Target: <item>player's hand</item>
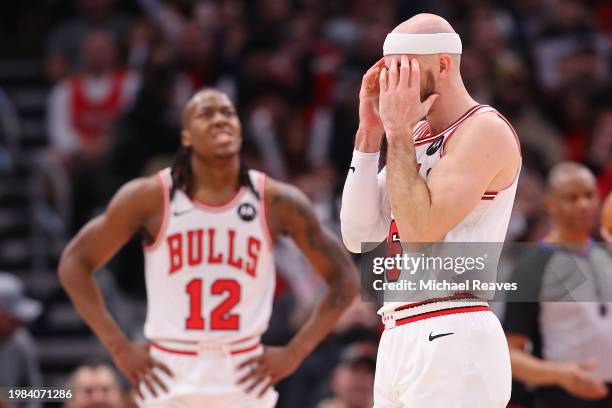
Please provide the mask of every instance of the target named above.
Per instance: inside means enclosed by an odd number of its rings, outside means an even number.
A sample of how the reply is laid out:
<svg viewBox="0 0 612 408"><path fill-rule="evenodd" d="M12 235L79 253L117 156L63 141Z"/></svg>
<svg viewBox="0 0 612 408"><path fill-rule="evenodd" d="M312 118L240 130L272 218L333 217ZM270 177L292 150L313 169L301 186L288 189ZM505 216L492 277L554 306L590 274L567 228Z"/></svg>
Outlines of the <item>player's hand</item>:
<svg viewBox="0 0 612 408"><path fill-rule="evenodd" d="M139 396L143 398L139 386L142 381L154 397L158 396L158 388L168 393L168 388L155 372L154 369L156 368L161 370L171 377L174 375L169 368L164 364L154 359L149 352L149 346L145 344L137 344L130 343L111 352L114 363L117 367L129 380Z"/></svg>
<svg viewBox="0 0 612 408"><path fill-rule="evenodd" d="M561 373L559 383L567 392L579 398L586 400L596 400L604 398L608 395L608 390L606 384L601 380L589 372L596 366L596 361L587 361L589 362L573 363L564 364L561 369Z"/></svg>
<svg viewBox="0 0 612 408"><path fill-rule="evenodd" d="M364 152L375 152L380 150L380 145L384 131L383 125L378 112L379 84L379 78L381 70L384 65L384 61L381 57L363 76L359 96L359 128L357 132L356 143L357 149Z"/></svg>
<svg viewBox="0 0 612 408"><path fill-rule="evenodd" d="M427 115L439 95L435 94L429 96L425 101L421 102L420 97L420 70L418 61L413 58L411 62L407 56L403 55L399 61L397 56L392 57L389 68L382 68L379 81L380 85L379 109L380 115L388 141L392 142L395 137L410 137L414 127L423 117Z"/></svg>
<svg viewBox="0 0 612 408"><path fill-rule="evenodd" d="M287 347L279 347L266 346L262 355L247 360L238 366L238 370L249 368L249 372L238 380L238 384L250 384L245 391L250 392L256 388L260 384L265 384L261 391L259 392L258 397L263 396L266 391L272 386L295 371L301 362L301 359Z"/></svg>

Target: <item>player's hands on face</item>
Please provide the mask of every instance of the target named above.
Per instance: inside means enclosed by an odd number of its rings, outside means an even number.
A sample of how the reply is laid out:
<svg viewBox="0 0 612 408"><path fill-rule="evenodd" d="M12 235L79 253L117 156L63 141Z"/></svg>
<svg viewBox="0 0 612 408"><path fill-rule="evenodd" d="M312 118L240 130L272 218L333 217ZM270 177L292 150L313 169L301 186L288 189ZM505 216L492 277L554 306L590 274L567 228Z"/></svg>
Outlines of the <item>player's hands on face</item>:
<svg viewBox="0 0 612 408"><path fill-rule="evenodd" d="M588 372L597 366L595 361L588 361L588 362L564 364L561 373L559 384L569 393L579 398L586 400L596 400L604 398L608 395L608 390L606 384L600 379Z"/></svg>
<svg viewBox="0 0 612 408"><path fill-rule="evenodd" d="M418 61L414 59L410 60L406 55L402 55L401 59L392 56L389 68L382 67L379 81L380 85L379 110L380 115L388 141L392 142L393 138L410 136L416 123L427 115L438 96L437 94L430 95L425 101L421 102L420 97L420 70Z"/></svg>
<svg viewBox="0 0 612 408"><path fill-rule="evenodd" d="M154 369L156 368L164 372L172 378L173 374L169 368L164 364L154 359L149 352L149 346L145 344L138 344L128 343L128 345L123 347L118 348L111 353L114 363L129 380L139 396L143 398L139 386L142 381L154 397L157 396L160 389L168 393L168 388L155 372Z"/></svg>
<svg viewBox="0 0 612 408"><path fill-rule="evenodd" d="M249 370L243 377L238 380L238 384L244 384L248 385L247 392L252 392L259 384L265 384L258 394L259 398L272 386L295 371L301 362L301 359L287 347L278 347L266 346L263 353L259 356L247 360L238 366L238 371L248 367Z"/></svg>
<svg viewBox="0 0 612 408"><path fill-rule="evenodd" d="M384 131L383 125L378 112L379 84L379 78L381 70L384 66L384 61L381 57L363 76L359 96L359 130L357 134L357 147L360 151L369 152L374 152L380 150L380 144Z"/></svg>

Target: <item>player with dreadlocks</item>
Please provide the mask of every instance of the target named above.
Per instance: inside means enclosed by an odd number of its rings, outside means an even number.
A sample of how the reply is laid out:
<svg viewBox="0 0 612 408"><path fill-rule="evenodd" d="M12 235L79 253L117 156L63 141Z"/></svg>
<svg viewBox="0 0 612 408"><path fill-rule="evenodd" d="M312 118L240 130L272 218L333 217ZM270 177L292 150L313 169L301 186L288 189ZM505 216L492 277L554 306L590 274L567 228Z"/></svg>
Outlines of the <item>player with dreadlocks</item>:
<svg viewBox="0 0 612 408"><path fill-rule="evenodd" d="M308 200L294 187L269 179L263 173L246 169L240 162L241 126L234 107L226 95L214 89L205 89L196 93L185 106L182 118L181 147L172 166L154 176L132 180L119 190L104 213L88 223L69 244L62 255L59 268L60 279L78 311L108 350L117 366L134 385L141 405L151 407L273 407L278 397L272 385L293 372L301 362L331 330L344 309L350 304L356 293L357 275L351 260L339 241L320 225ZM285 347L265 347L259 342L269 323L275 279L274 273L273 242L280 235L290 236L328 286L311 316ZM104 264L138 231L143 233L148 308L144 331L148 345L131 343L109 314L92 274Z"/></svg>

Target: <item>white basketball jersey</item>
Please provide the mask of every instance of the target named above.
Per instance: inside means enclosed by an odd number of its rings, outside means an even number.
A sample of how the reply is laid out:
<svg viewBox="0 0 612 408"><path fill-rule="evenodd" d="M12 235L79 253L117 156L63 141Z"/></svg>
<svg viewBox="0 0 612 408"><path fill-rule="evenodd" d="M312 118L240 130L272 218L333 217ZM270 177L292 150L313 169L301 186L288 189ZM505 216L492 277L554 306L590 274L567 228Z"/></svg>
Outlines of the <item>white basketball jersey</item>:
<svg viewBox="0 0 612 408"><path fill-rule="evenodd" d="M517 187L520 170L520 166L512 184L500 191L486 191L478 203L467 216L451 229L443 238L442 242L504 242L512 210ZM487 112L495 112L501 119L505 121L513 132L518 144L518 137L509 122L498 112L493 108L487 105L476 105L469 110L444 130L432 135L428 122L424 121L418 124L413 134L417 165L420 177L426 180L429 172L443 157L447 143L454 133L464 121L470 117ZM401 239L393 215L388 236L388 255L402 254ZM405 304L410 302L386 302L379 312L380 313L392 310L399 305ZM385 182L384 205L390 208ZM386 167L381 171L386 173ZM384 173L382 179L386 179Z"/></svg>
<svg viewBox="0 0 612 408"><path fill-rule="evenodd" d="M519 169L513 183L503 190L497 191L486 191L477 205L467 216L446 234L442 241L447 242L504 242L518 184ZM430 171L442 159L448 141L463 122L470 117L487 112L494 112L507 123L512 130L518 142L518 138L512 127L506 119L493 108L487 105L475 105L447 128L441 132L432 135L428 122L424 121L417 126L413 134L417 165L420 177L425 180ZM398 241L398 231L394 221L392 221L389 234L389 243ZM385 200L388 200L387 192L385 190Z"/></svg>
<svg viewBox="0 0 612 408"><path fill-rule="evenodd" d="M248 174L260 197L244 185L229 202L220 206L212 206L189 197L178 188L170 200L172 181L169 168L157 173L163 188L163 220L160 232L154 243L144 248L145 260L145 274L148 306L144 332L148 340L171 340L194 341L206 343L228 343L249 337L258 337L267 330L272 308L273 295L275 288L275 274L272 239L267 224L264 200L266 178L264 174L251 170Z"/></svg>

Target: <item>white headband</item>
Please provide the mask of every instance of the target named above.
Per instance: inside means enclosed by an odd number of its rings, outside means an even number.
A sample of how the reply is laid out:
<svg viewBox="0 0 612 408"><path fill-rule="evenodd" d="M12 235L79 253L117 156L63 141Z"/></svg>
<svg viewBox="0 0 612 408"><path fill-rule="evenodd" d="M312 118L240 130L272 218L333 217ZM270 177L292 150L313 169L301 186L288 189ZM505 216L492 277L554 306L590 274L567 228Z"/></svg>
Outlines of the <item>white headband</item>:
<svg viewBox="0 0 612 408"><path fill-rule="evenodd" d="M383 55L398 54L438 54L442 53L457 54L462 54L462 45L461 40L458 34L452 33L418 34L390 33L386 37L383 47Z"/></svg>

